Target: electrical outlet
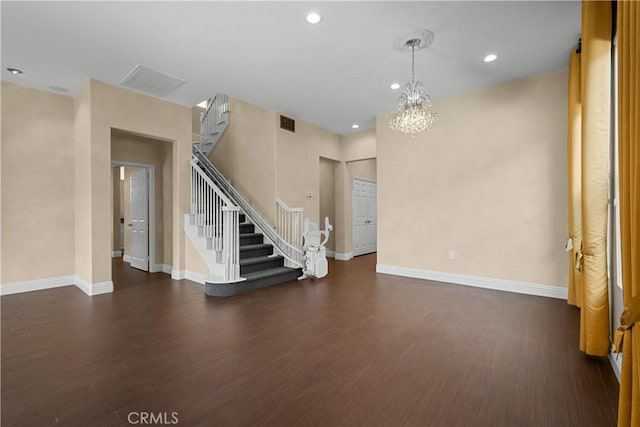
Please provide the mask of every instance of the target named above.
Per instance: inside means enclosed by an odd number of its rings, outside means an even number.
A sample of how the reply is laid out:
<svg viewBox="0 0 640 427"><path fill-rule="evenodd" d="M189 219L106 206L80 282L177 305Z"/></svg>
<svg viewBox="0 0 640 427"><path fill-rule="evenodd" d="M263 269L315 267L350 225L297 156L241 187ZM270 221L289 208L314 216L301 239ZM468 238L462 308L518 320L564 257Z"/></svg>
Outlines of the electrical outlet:
<svg viewBox="0 0 640 427"><path fill-rule="evenodd" d="M448 253L448 259L450 260L454 260L455 258L455 252L453 250L449 250Z"/></svg>

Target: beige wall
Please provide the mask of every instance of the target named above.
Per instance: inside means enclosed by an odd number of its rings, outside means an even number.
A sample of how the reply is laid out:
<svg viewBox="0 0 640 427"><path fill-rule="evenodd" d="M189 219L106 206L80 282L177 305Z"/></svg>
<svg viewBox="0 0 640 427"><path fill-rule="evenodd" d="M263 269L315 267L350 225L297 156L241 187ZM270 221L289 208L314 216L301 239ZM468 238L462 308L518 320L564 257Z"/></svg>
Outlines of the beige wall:
<svg viewBox="0 0 640 427"><path fill-rule="evenodd" d="M78 93L73 101L74 109L73 126L74 132L73 139L75 167L74 198L75 234L75 272L77 276L88 283L92 283L91 278L93 274L92 224L92 177L91 172L92 168L91 151L91 84L86 84ZM103 226L106 230L110 230L110 225L103 222ZM109 242L108 235L102 238ZM108 206L108 202L102 206Z"/></svg>
<svg viewBox="0 0 640 427"><path fill-rule="evenodd" d="M315 222L319 222L320 198L320 157L340 161L342 157L340 136L296 119L296 132L294 133L279 128L279 121L276 134L277 138L276 165L276 195L290 206L304 208L305 216ZM307 196L311 191L311 197Z"/></svg>
<svg viewBox="0 0 640 427"><path fill-rule="evenodd" d="M355 177L357 178L361 178L373 181L377 181L377 162L375 158L367 159L352 161L347 162L347 167L351 178Z"/></svg>
<svg viewBox="0 0 640 427"><path fill-rule="evenodd" d="M436 101L432 108L440 114L440 121L429 131L412 137L392 132L387 125L389 114L379 115L377 122L378 222L378 263L397 266L555 286L566 286L566 255L563 249L566 238L566 111L567 71L562 70ZM447 260L448 250L455 250L455 261Z"/></svg>
<svg viewBox="0 0 640 427"><path fill-rule="evenodd" d="M117 129L142 136L172 142L173 192L173 269L183 270L185 263L183 216L189 210L189 163L191 155L192 123L192 109L94 80L89 80L76 98L76 127L75 140L77 161L82 164L76 167L76 195L81 197L76 197L76 257L77 273L81 279L89 283L99 283L111 280L110 246L111 214L103 208L110 205L111 174L111 129Z"/></svg>
<svg viewBox="0 0 640 427"><path fill-rule="evenodd" d="M74 105L72 98L39 90L23 87L3 81L1 85L1 158L0 162L1 188L0 264L2 268L0 275L0 283L5 284L21 281L73 275L75 270L74 255L75 248L74 209L74 160L73 127Z"/></svg>
<svg viewBox="0 0 640 427"><path fill-rule="evenodd" d="M321 157L319 160L319 203L320 201L318 223L320 228L324 230L324 218L328 216L330 224L335 225L336 218L335 211L335 170L339 162ZM335 251L335 233L331 233L326 245L327 250L331 251Z"/></svg>
<svg viewBox="0 0 640 427"><path fill-rule="evenodd" d="M274 224L275 212L275 181L276 113L230 98L230 121L226 131L210 155L211 160L224 176L228 179L253 207L263 214L270 222Z"/></svg>
<svg viewBox="0 0 640 427"><path fill-rule="evenodd" d="M152 139L114 130L112 134L111 142L112 162L126 162L144 164L154 166L155 224L156 231L155 236L155 263L172 265L172 242L173 238L172 191L171 179L172 175L172 150L171 143ZM126 175L128 167L125 171L125 187L129 193L130 184ZM127 244L125 246L125 254L130 255ZM126 226L125 236L131 231ZM119 228L114 228L114 232L118 232Z"/></svg>
<svg viewBox="0 0 640 427"><path fill-rule="evenodd" d="M376 131L375 130L342 136L341 139L341 143L343 151L343 155L342 157L344 161L350 161L375 158L377 154L376 135Z"/></svg>

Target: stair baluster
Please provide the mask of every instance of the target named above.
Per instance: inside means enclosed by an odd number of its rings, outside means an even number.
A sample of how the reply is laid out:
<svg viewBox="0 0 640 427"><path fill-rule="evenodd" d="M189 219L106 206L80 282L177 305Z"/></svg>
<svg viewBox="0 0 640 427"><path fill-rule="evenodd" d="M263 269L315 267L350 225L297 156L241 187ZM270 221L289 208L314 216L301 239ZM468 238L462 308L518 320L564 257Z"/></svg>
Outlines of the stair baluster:
<svg viewBox="0 0 640 427"><path fill-rule="evenodd" d="M192 175L191 186L192 206L191 213L198 228L198 233L207 239L207 247L222 254L223 271L222 280L226 282L232 282L240 280L239 246L239 208L232 203L202 170L196 161L192 159L191 164Z"/></svg>

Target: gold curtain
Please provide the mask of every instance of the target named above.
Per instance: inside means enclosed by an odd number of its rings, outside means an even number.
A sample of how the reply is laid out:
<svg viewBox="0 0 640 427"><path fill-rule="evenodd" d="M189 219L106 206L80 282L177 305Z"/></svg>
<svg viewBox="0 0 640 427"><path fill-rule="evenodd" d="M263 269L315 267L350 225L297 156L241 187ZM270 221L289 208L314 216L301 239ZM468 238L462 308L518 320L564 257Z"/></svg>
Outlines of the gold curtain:
<svg viewBox="0 0 640 427"><path fill-rule="evenodd" d="M638 300L640 296L640 151L637 146L640 135L640 30L640 8L635 1L618 1L617 6L618 75L619 174L623 289L625 306L622 318L624 332L622 369L618 418L618 426L640 426L640 333L634 324L638 317Z"/></svg>
<svg viewBox="0 0 640 427"><path fill-rule="evenodd" d="M572 51L570 58L569 71L568 116L568 142L567 146L568 164L568 213L569 235L573 249L568 250L569 262L568 302L573 305L581 306L582 296L581 255L580 248L582 243L581 194L581 178L582 174L581 161L581 88L580 55L577 51Z"/></svg>
<svg viewBox="0 0 640 427"><path fill-rule="evenodd" d="M611 3L607 1L582 1L582 48L579 68L576 63L576 55L572 53L570 74L569 145L569 160L571 201L570 205L572 234L574 245L574 261L573 282L569 282L569 302L580 307L580 349L590 355L605 356L609 353L610 341L607 257L606 245L608 212L608 187L610 132L611 27ZM575 94L577 74L580 80L580 95ZM580 106L580 113L573 111Z"/></svg>

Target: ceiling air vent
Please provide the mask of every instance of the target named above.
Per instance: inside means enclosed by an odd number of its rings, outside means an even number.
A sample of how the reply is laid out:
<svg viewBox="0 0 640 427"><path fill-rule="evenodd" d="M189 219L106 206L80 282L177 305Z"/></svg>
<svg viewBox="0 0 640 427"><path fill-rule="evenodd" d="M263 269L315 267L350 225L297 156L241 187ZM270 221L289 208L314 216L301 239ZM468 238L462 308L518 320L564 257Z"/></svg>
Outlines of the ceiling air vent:
<svg viewBox="0 0 640 427"><path fill-rule="evenodd" d="M295 133L295 120L285 116L280 115L280 125L281 129L287 130Z"/></svg>
<svg viewBox="0 0 640 427"><path fill-rule="evenodd" d="M159 97L164 97L180 86L186 83L186 81L152 69L142 65L138 65L119 83L122 86Z"/></svg>

